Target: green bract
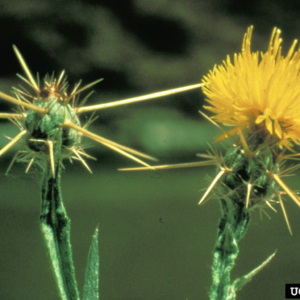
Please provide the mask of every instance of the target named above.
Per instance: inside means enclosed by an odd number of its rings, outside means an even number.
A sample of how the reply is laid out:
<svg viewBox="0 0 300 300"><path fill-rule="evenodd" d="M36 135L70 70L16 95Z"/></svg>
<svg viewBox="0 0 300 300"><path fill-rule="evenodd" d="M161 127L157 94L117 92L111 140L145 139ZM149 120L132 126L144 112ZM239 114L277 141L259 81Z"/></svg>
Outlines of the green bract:
<svg viewBox="0 0 300 300"><path fill-rule="evenodd" d="M26 144L30 150L43 154L49 154L49 149L45 143L49 140L55 144L57 141L59 136L62 136L62 144L61 153L63 157L74 155L68 148L79 146L81 142L81 133L74 129L70 128L65 128L61 125L65 123L72 122L77 126L81 126L79 119L74 109L68 104L64 104L59 101L54 96L49 99L41 98L35 102L36 106L47 109L48 111L45 115L32 110L28 110L27 115L24 121L25 127L28 132L26 139Z"/></svg>

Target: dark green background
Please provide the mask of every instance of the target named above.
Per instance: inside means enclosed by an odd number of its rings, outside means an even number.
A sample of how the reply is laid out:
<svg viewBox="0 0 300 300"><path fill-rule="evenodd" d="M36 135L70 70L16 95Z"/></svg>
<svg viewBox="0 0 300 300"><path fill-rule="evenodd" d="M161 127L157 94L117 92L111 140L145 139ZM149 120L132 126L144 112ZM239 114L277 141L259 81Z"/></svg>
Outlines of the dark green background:
<svg viewBox="0 0 300 300"><path fill-rule="evenodd" d="M102 103L200 82L201 78L216 64L220 64L226 56L240 51L243 36L249 25L254 25L253 48L266 51L273 26L283 29L283 54L287 51L294 38L299 38L299 4L295 1L179 1L173 0L107 1L6 1L0 0L1 47L0 90L9 93L11 87L20 84L14 73L23 74L10 46L16 43L33 72L39 72L41 77L48 72L66 70L72 87L82 77L84 85L103 76L104 81L97 85L89 103ZM100 267L100 299L115 300L180 300L207 299L211 281L212 253L220 211L218 203L214 199L199 207L198 202L215 172L214 168L201 168L152 172L119 172L116 168L137 165L95 143L93 148L86 150L99 160L88 162L95 174L91 175L77 161L71 166L67 161L62 184L65 205L72 220L72 241L77 279L82 290L87 255L92 234L99 223ZM7 178L3 176L15 150L0 158L0 300L29 299L58 299L56 287L46 255L38 223L40 205L39 196L39 173L34 169L25 176L25 165L15 165ZM91 131L159 158L161 163L175 163L196 160L195 153L206 151L208 144L220 133L198 114L205 98L198 90L165 98L99 111L99 119L90 127ZM250 229L240 244L240 254L232 274L233 278L243 275L257 266L277 249L277 254L269 265L238 293L238 299L284 299L285 283L299 283L300 249L299 207L287 198L286 207L294 235L289 235L279 205L277 214L268 211L272 218L260 220L258 211L253 211ZM8 141L3 135L15 136L18 130L10 123L0 119L0 148ZM284 179L292 189L299 190L299 176ZM13 106L0 100L0 111L9 112Z"/></svg>

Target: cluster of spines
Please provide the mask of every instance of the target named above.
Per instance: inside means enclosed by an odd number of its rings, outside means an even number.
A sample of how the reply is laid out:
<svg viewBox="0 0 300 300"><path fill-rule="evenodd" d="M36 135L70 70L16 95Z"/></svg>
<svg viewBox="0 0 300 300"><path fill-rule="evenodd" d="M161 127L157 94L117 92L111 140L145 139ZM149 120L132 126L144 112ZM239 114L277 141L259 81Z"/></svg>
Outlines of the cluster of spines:
<svg viewBox="0 0 300 300"><path fill-rule="evenodd" d="M295 203L300 207L300 198L281 179L300 167L300 165L292 166L288 168L284 168L284 163L289 159L295 159L299 154L285 154L285 150L280 150L275 140L270 139L266 141L263 128L258 128L246 137L242 131L239 131L238 138L233 137L210 118L202 112L199 112L203 115L216 126L223 131L220 139L231 138L233 142L233 146L229 148L224 156L216 149L212 147L206 154L197 154L198 157L208 159L204 161L169 165L153 166L156 170L163 169L197 167L215 165L219 168L217 174L208 187L199 202L199 205L209 198L213 190L214 192L214 197L235 203L244 205L246 210L252 210L258 208L268 216L264 209L267 207L276 212L273 204L279 203L282 209L286 223L290 233L292 234L291 228L283 202L282 195L289 195ZM124 171L139 170L150 170L147 167L120 169ZM219 141L220 137L215 139Z"/></svg>
<svg viewBox="0 0 300 300"><path fill-rule="evenodd" d="M25 125L28 112L33 111L42 116L50 113L52 108L47 101L49 99L55 99L53 106L57 102L63 105L66 112L71 111L74 116L71 120L63 120L60 126L64 129L73 130L77 131L80 135L87 137L147 167L153 168L138 157L156 161L156 159L150 156L102 137L87 130L88 125L95 120L92 116L88 121L86 125L82 127L79 122L74 122L78 115L84 112L89 112L103 109L161 97L201 87L204 84L197 84L150 94L132 98L120 100L108 103L89 106L83 106L92 92L91 92L77 105L78 98L77 95L101 81L102 79L97 80L79 89L81 81L76 84L72 92L68 95L67 92L68 84L63 70L57 80L54 78L54 72L51 76L47 75L44 80L44 86L41 90L39 77L35 80L17 47L13 46L16 55L26 75L27 79L18 74L19 77L35 91L36 95L34 96L24 88L18 89L14 87L14 92L15 98L4 93L0 92L0 98L16 105L22 109L17 113L0 113L0 118L5 118L10 120L15 123L21 132L9 142L4 148L0 150L0 156L19 143L23 144L15 156L8 169L10 169L14 161L28 162L27 171L39 155L26 147L26 143L21 142L32 133ZM93 158L84 152L84 147L80 143L76 143L67 148L69 154L61 157L63 158L67 157L79 160L91 172L83 157ZM47 154L51 166L54 177L54 154L55 140L47 139L42 139L29 137L31 143L43 143L48 147ZM72 99L71 105L69 104Z"/></svg>
<svg viewBox="0 0 300 300"><path fill-rule="evenodd" d="M77 116L82 113L118 106L165 96L201 87L204 84L197 84L137 97L101 104L89 106L83 106L92 92L90 92L79 104L77 95L101 81L102 79L97 80L79 89L81 81L77 83L71 93L67 94L68 84L63 70L56 81L54 74L45 76L44 86L41 90L38 76L36 82L18 49L14 45L13 48L28 79L17 75L36 92L36 96L32 96L26 89L14 89L15 98L0 92L0 98L15 104L22 109L17 113L0 113L0 118L10 119L20 129L20 133L9 142L5 147L0 150L0 156L30 134L28 128L24 125L28 112L33 111L42 116L48 114L51 108L46 105L40 105L40 100L54 99L62 105L67 110L71 110L74 117L70 120L64 119L60 125L63 129L74 130L81 136L87 137L143 165L143 168L131 168L122 170L137 170L180 168L213 165L218 165L219 171L198 203L203 203L210 193L216 186L225 187L237 194L240 201L244 201L246 209L252 209L253 207L266 205L275 211L270 202L280 202L290 233L291 230L281 196L287 193L300 207L300 198L280 179L298 167L298 166L279 171L281 163L289 159L294 159L298 154L285 155L283 151L278 154L275 145L263 139L264 143L258 147L255 143L260 140L258 130L255 135L245 138L243 132L238 131L239 139L234 138L230 131L225 131L218 124L201 112L200 113L216 126L224 132L216 141L220 141L231 136L235 146L223 157L221 153L214 149L206 154L198 154L208 161L158 166L151 166L135 156L156 161L153 157L114 142L91 132L87 128L95 119L92 114L86 125L81 126ZM29 150L24 142L14 157L8 169L10 169L14 161L28 162L26 173L40 154ZM83 157L95 159L84 152L84 146L80 143L74 143L66 148L68 154L61 157L81 161L86 168L91 171ZM48 139L35 139L31 137L31 142L42 143L48 148L46 155L49 159L54 177L54 151L55 141ZM274 183L275 182L284 190L279 192ZM257 182L262 179L266 181L265 186ZM260 200L253 200L255 192ZM278 201L273 200L273 196L277 196ZM247 144L252 144L252 150ZM269 193L262 195L262 191ZM262 177L257 176L257 171ZM247 142L247 138L252 140ZM247 173L246 168L250 168Z"/></svg>

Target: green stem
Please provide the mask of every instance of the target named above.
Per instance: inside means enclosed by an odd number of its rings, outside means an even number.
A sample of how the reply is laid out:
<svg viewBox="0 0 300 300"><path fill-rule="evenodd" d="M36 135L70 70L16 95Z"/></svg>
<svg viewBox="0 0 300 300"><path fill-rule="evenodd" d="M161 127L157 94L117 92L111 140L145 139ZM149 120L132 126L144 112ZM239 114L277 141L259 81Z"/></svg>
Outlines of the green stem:
<svg viewBox="0 0 300 300"><path fill-rule="evenodd" d="M72 252L70 240L70 221L63 204L60 184L61 168L57 160L55 171L55 179L48 163L44 170L42 181L42 205L40 219L41 228L56 280L61 298L63 300L79 300L79 294L75 277L75 271L72 258Z"/></svg>
<svg viewBox="0 0 300 300"><path fill-rule="evenodd" d="M222 215L219 222L218 235L213 255L213 264L212 269L213 281L211 289L210 298L212 300L233 300L236 298L235 289L230 280L230 273L233 267L239 251L238 242L245 234L249 220L249 214L246 210L243 204L239 205L238 203L230 204L223 199L221 199Z"/></svg>

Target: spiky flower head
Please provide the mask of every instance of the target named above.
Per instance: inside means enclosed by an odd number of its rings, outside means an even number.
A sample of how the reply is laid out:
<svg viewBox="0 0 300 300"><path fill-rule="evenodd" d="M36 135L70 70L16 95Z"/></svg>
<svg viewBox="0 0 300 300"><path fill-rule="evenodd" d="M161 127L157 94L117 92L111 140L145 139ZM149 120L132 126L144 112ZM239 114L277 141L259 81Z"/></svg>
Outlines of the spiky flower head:
<svg viewBox="0 0 300 300"><path fill-rule="evenodd" d="M11 120L20 129L20 133L9 142L4 148L0 150L0 156L17 144L21 144L20 148L14 157L8 169L10 169L14 161L28 163L26 173L34 162L41 166L46 163L51 165L52 173L55 177L55 166L62 163L65 158L80 160L84 166L91 172L83 157L92 158L84 150L81 137L85 136L141 164L151 168L148 164L135 156L153 160L157 159L140 152L114 142L91 132L86 129L95 119L92 115L86 124L82 125L78 116L84 112L89 112L116 106L152 99L200 87L202 84L197 84L127 99L101 104L90 106L83 106L88 98L92 93L91 91L78 105L78 95L103 79L99 79L80 89L81 80L75 87L68 95L68 84L63 71L57 79L53 76L46 75L44 79L44 83L40 85L39 77L35 80L31 73L18 49L13 45L14 50L27 78L17 75L34 91L28 91L24 88L14 88L14 97L8 95L4 93L0 92L0 98L17 105L16 113L0 113L0 118L5 118Z"/></svg>
<svg viewBox="0 0 300 300"><path fill-rule="evenodd" d="M202 88L207 100L211 106L203 106L215 114L209 119L224 132L216 141L220 141L230 137L234 140L233 148L229 150L223 160L219 162L220 171L218 179L222 176L220 189L222 195L229 193L231 199L235 202L245 203L246 208L268 206L272 208L271 202L279 202L281 206L290 232L291 230L283 204L281 195L288 194L300 207L300 198L280 179L300 166L285 168L283 163L288 159L293 159L300 154L284 154L287 149L291 150L294 144L300 144L300 50L294 51L298 40L294 41L285 58L281 53L281 46L280 30L276 28L273 29L268 49L265 53L261 52L251 52L251 37L254 26L250 26L244 37L241 53L235 54L232 62L229 55L223 64L214 68L203 80L204 85ZM226 132L217 123L234 127ZM284 190L280 191L275 182ZM233 137L238 133L238 139ZM273 201L274 197L279 200ZM211 187L215 186L216 181Z"/></svg>
<svg viewBox="0 0 300 300"><path fill-rule="evenodd" d="M198 156L209 160L204 161L171 165L153 166L157 169L162 169L217 165L217 174L198 203L203 203L214 189L214 196L230 206L241 208L246 212L258 207L262 212L267 207L275 210L273 204L280 203L290 233L291 229L281 196L286 194L293 199L296 204L300 207L300 197L285 184L281 178L298 168L300 165L285 168L284 164L286 160L296 158L299 154L286 154L286 149L292 149L294 143L300 144L300 50L295 51L296 40L292 45L286 57L281 56L281 45L280 30L274 27L267 53L251 52L251 38L253 27L252 25L245 34L241 54L235 54L232 62L229 55L223 64L214 68L202 81L202 89L210 106L203 106L214 113L213 117L209 117L200 111L201 114L216 126L223 131L223 134L216 138L216 142L229 138L233 139L233 145L228 148L226 154L222 155L218 150L211 147L207 154L198 154ZM122 170L146 170L150 167L140 167L138 168L128 168ZM218 123L233 127L226 132Z"/></svg>
<svg viewBox="0 0 300 300"><path fill-rule="evenodd" d="M203 82L205 84L202 88L207 100L211 106L203 106L215 114L212 118L220 123L234 127L218 140L226 138L246 129L252 133L260 129L264 131L266 141L272 140L282 147L291 148L294 143L300 143L300 55L300 49L295 51L297 40L294 41L285 58L281 53L281 46L282 40L280 36L281 31L275 27L272 33L268 49L265 53L261 52L251 52L251 40L253 25L248 30L244 37L241 53L235 54L232 61L229 55L222 65L217 66L204 77Z"/></svg>

